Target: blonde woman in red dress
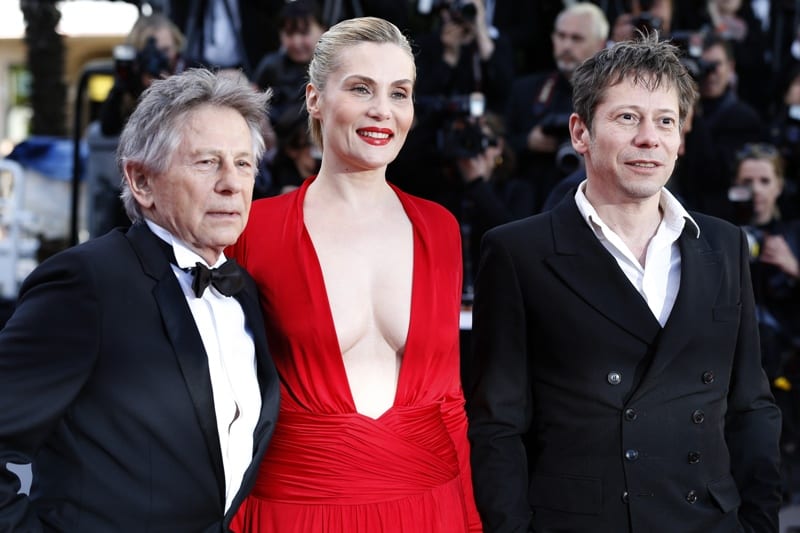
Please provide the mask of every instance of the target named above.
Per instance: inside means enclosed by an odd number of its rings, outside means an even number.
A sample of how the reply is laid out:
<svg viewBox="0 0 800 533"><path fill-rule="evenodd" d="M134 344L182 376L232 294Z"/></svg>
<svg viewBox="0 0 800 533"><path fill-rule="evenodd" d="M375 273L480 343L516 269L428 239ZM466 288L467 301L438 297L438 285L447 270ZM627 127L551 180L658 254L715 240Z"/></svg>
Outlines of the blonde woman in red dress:
<svg viewBox="0 0 800 533"><path fill-rule="evenodd" d="M296 191L255 202L247 228L232 252L259 285L270 345L282 382L280 417L254 489L233 522L235 532L457 533L482 530L472 493L464 403L459 374L459 315L461 291L461 250L459 230L453 215L437 204L405 194L386 181L386 167L399 153L413 122L414 59L408 41L394 25L382 19L367 17L341 21L321 37L310 65L306 101L312 138L322 147L322 168Z"/></svg>

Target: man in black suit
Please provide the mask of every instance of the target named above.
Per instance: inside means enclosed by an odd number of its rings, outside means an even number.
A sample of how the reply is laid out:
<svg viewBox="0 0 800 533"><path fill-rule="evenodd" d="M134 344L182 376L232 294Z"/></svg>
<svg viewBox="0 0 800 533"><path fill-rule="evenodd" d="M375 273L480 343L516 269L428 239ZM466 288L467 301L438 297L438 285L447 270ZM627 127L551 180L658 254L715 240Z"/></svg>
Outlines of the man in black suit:
<svg viewBox="0 0 800 533"><path fill-rule="evenodd" d="M256 66L266 54L279 49L280 45L278 34L277 16L286 0L262 0L256 1L234 0L169 0L167 12L170 18L187 38L183 54L190 66L202 66L214 69L241 69L247 76L252 77Z"/></svg>
<svg viewBox="0 0 800 533"><path fill-rule="evenodd" d="M700 119L707 129L713 149L713 154L706 154L705 158L713 157L721 167L716 179L712 176L693 176L697 182L695 186L703 212L731 220L734 218L729 211L727 195L729 185L735 177L737 160L736 153L745 143L764 141L766 131L765 124L758 112L737 95L734 81L737 75L733 45L730 41L719 35L711 34L704 39L701 58L707 65L713 65L708 74L702 77L699 85L700 97Z"/></svg>
<svg viewBox="0 0 800 533"><path fill-rule="evenodd" d="M677 159L682 123L697 97L696 86L678 59L677 48L653 35L636 42L621 42L592 57L576 69L570 130L573 147L584 157L587 179L551 211L493 229L484 236L474 310L474 359L464 366L476 498L486 532L633 533L685 533L778 532L780 416L761 366L746 240L741 230L725 221L686 211L664 187Z"/></svg>
<svg viewBox="0 0 800 533"><path fill-rule="evenodd" d="M261 130L270 93L257 93L243 77L192 70L155 82L144 94L121 135L118 154L123 180L123 203L134 224L128 231L118 229L60 253L42 263L22 285L16 311L0 334L0 466L0 531L116 532L223 532L251 486L277 419L279 391L276 373L268 351L255 284L235 263L225 261L222 249L236 241L248 217L257 162L265 150ZM5 468L6 463L32 463L33 479L30 497L18 493L20 481Z"/></svg>
<svg viewBox="0 0 800 533"><path fill-rule="evenodd" d="M512 85L505 114L508 142L516 155L518 173L531 183L535 195L534 202L536 213L541 210L549 193L565 177L576 170L579 160L569 146L568 119L572 111L572 93L571 78L575 69L581 62L604 48L609 34L609 24L603 12L597 5L587 2L579 2L565 8L558 14L551 34L553 58L557 68L550 71L531 74L517 78Z"/></svg>

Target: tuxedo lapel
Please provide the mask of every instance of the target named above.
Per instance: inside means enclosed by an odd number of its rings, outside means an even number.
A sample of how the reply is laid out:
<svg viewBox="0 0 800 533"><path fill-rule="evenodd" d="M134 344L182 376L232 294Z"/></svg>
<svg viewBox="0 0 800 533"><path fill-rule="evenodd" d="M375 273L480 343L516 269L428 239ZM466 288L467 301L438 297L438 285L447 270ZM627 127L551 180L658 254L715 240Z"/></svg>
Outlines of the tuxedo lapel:
<svg viewBox="0 0 800 533"><path fill-rule="evenodd" d="M275 421L273 416L275 406L271 404L273 399L277 398L277 392L273 390L277 382L275 370L269 352L264 328L263 319L258 300L257 294L251 284L247 283L244 290L237 293L235 297L242 307L246 319L246 323L253 337L257 367L257 372L262 398L262 404L260 416L254 434L254 444L256 449L264 436L264 432L270 430Z"/></svg>
<svg viewBox="0 0 800 533"><path fill-rule="evenodd" d="M602 245L581 216L574 201L567 200L559 204L552 212L553 236L556 254L545 260L555 274L580 297L599 313L632 335L648 343L653 341L660 331L661 327L644 300L626 277L613 257Z"/></svg>
<svg viewBox="0 0 800 533"><path fill-rule="evenodd" d="M228 525L244 499L252 488L260 468L260 460L263 456L275 427L278 414L280 393L277 373L269 352L257 290L251 279L248 276L244 289L234 296L242 307L245 315L247 327L251 331L254 343L258 378L262 399L260 415L253 436L253 456L254 460L245 472L241 485L225 517L224 524Z"/></svg>
<svg viewBox="0 0 800 533"><path fill-rule="evenodd" d="M719 251L712 250L702 235L697 239L694 227L687 225L678 241L681 254L681 277L679 290L672 310L659 339L649 368L646 372L641 385L634 395L634 399L646 394L654 385L664 370L684 348L688 340L702 336L702 332L695 331L706 322L705 318L710 312L721 282L721 256Z"/></svg>
<svg viewBox="0 0 800 533"><path fill-rule="evenodd" d="M144 223L134 225L126 235L139 256L144 272L156 280L153 295L161 312L166 334L169 339L181 370L182 375L194 405L196 415L207 445L210 460L214 468L222 502L225 498L224 472L213 400L213 394L208 366L207 356L199 333L179 284L172 270L158 237L154 235Z"/></svg>

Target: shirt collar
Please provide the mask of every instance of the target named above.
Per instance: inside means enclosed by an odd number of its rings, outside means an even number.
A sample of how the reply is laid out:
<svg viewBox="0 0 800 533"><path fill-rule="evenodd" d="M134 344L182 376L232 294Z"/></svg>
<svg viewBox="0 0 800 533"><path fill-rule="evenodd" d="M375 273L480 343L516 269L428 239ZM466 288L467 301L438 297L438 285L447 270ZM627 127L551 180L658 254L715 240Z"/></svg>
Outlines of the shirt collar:
<svg viewBox="0 0 800 533"><path fill-rule="evenodd" d="M660 196L659 205L663 213L663 223L674 229L680 234L688 222L692 228L695 238L700 238L700 230L699 226L693 218L674 196L666 187L662 187ZM587 181L585 179L578 187L574 197L578 208L583 218L589 226L595 233L608 231L608 227L602 220L586 197L584 191Z"/></svg>
<svg viewBox="0 0 800 533"><path fill-rule="evenodd" d="M165 241L172 247L176 262L178 267L184 269L194 267L198 262L208 267L217 267L226 261L223 253L213 265L209 265L202 257L192 250L167 230L149 219L144 219L148 226L155 235Z"/></svg>

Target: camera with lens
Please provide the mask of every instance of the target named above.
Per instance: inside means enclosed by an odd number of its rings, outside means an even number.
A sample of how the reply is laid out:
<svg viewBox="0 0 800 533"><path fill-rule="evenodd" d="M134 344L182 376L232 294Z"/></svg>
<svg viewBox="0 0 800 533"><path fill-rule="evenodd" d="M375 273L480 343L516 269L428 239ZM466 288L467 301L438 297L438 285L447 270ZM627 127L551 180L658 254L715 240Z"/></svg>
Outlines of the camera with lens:
<svg viewBox="0 0 800 533"><path fill-rule="evenodd" d="M473 117L462 116L460 117L453 117L445 123L444 127L438 132L437 143L444 158L451 160L460 159L468 159L478 156L488 148L497 145L497 140L485 134L479 123Z"/></svg>
<svg viewBox="0 0 800 533"><path fill-rule="evenodd" d="M438 9L448 11L452 20L458 23L473 23L476 21L477 13L477 6L470 0L453 0L449 1L445 0L441 0L435 4Z"/></svg>
<svg viewBox="0 0 800 533"><path fill-rule="evenodd" d="M754 216L753 193L751 187L744 185L733 185L728 190L728 200L732 207L732 218L733 222L741 227L746 235L751 261L755 261L759 258L764 242L765 235L763 231L752 225Z"/></svg>
<svg viewBox="0 0 800 533"><path fill-rule="evenodd" d="M764 245L765 233L761 230L755 227L747 225L749 226L742 226L747 240L751 261L755 261L759 258Z"/></svg>
<svg viewBox="0 0 800 533"><path fill-rule="evenodd" d="M562 113L552 112L547 114L539 121L539 125L543 133L562 139L570 136L569 127L569 121L571 112Z"/></svg>
<svg viewBox="0 0 800 533"><path fill-rule="evenodd" d="M153 78L159 78L166 72L171 72L170 61L157 46L155 37L147 37L145 45L141 50L137 50L131 45L117 45L113 51L115 76L118 83L137 95L144 90L142 76L147 75Z"/></svg>
<svg viewBox="0 0 800 533"><path fill-rule="evenodd" d="M482 93L476 92L469 94L459 94L447 97L443 96L433 97L421 97L416 100L417 109L423 114L433 117L436 123L436 148L445 160L467 159L475 157L491 146L496 145L496 140L486 135L480 125L480 118L485 112L485 99Z"/></svg>
<svg viewBox="0 0 800 533"><path fill-rule="evenodd" d="M553 113L546 114L538 124L544 134L555 137L559 140L559 145L555 154L555 163L558 170L565 176L570 174L578 169L583 163L583 159L575 150L571 143L569 127L569 120L571 113Z"/></svg>
<svg viewBox="0 0 800 533"><path fill-rule="evenodd" d="M788 167L796 167L800 161L800 105L794 104L786 107L785 113L782 119L771 125L769 133L771 141L777 146Z"/></svg>
<svg viewBox="0 0 800 533"><path fill-rule="evenodd" d="M705 60L699 57L694 57L686 55L680 58L680 61L697 83L702 83L708 75L712 73L717 68L718 62Z"/></svg>
<svg viewBox="0 0 800 533"><path fill-rule="evenodd" d="M708 75L712 73L718 66L718 62L705 60L701 57L702 51L702 47L701 43L705 37L704 32L686 31L676 31L672 33L670 40L673 44L678 47L681 52L680 61L692 77L698 83L702 83Z"/></svg>
<svg viewBox="0 0 800 533"><path fill-rule="evenodd" d="M453 0L450 4L450 11L455 21L462 21L470 23L474 23L477 15L477 9L474 3L468 0Z"/></svg>
<svg viewBox="0 0 800 533"><path fill-rule="evenodd" d="M647 35L651 34L657 31L662 31L663 23L662 19L647 12L643 12L630 21L634 28Z"/></svg>

